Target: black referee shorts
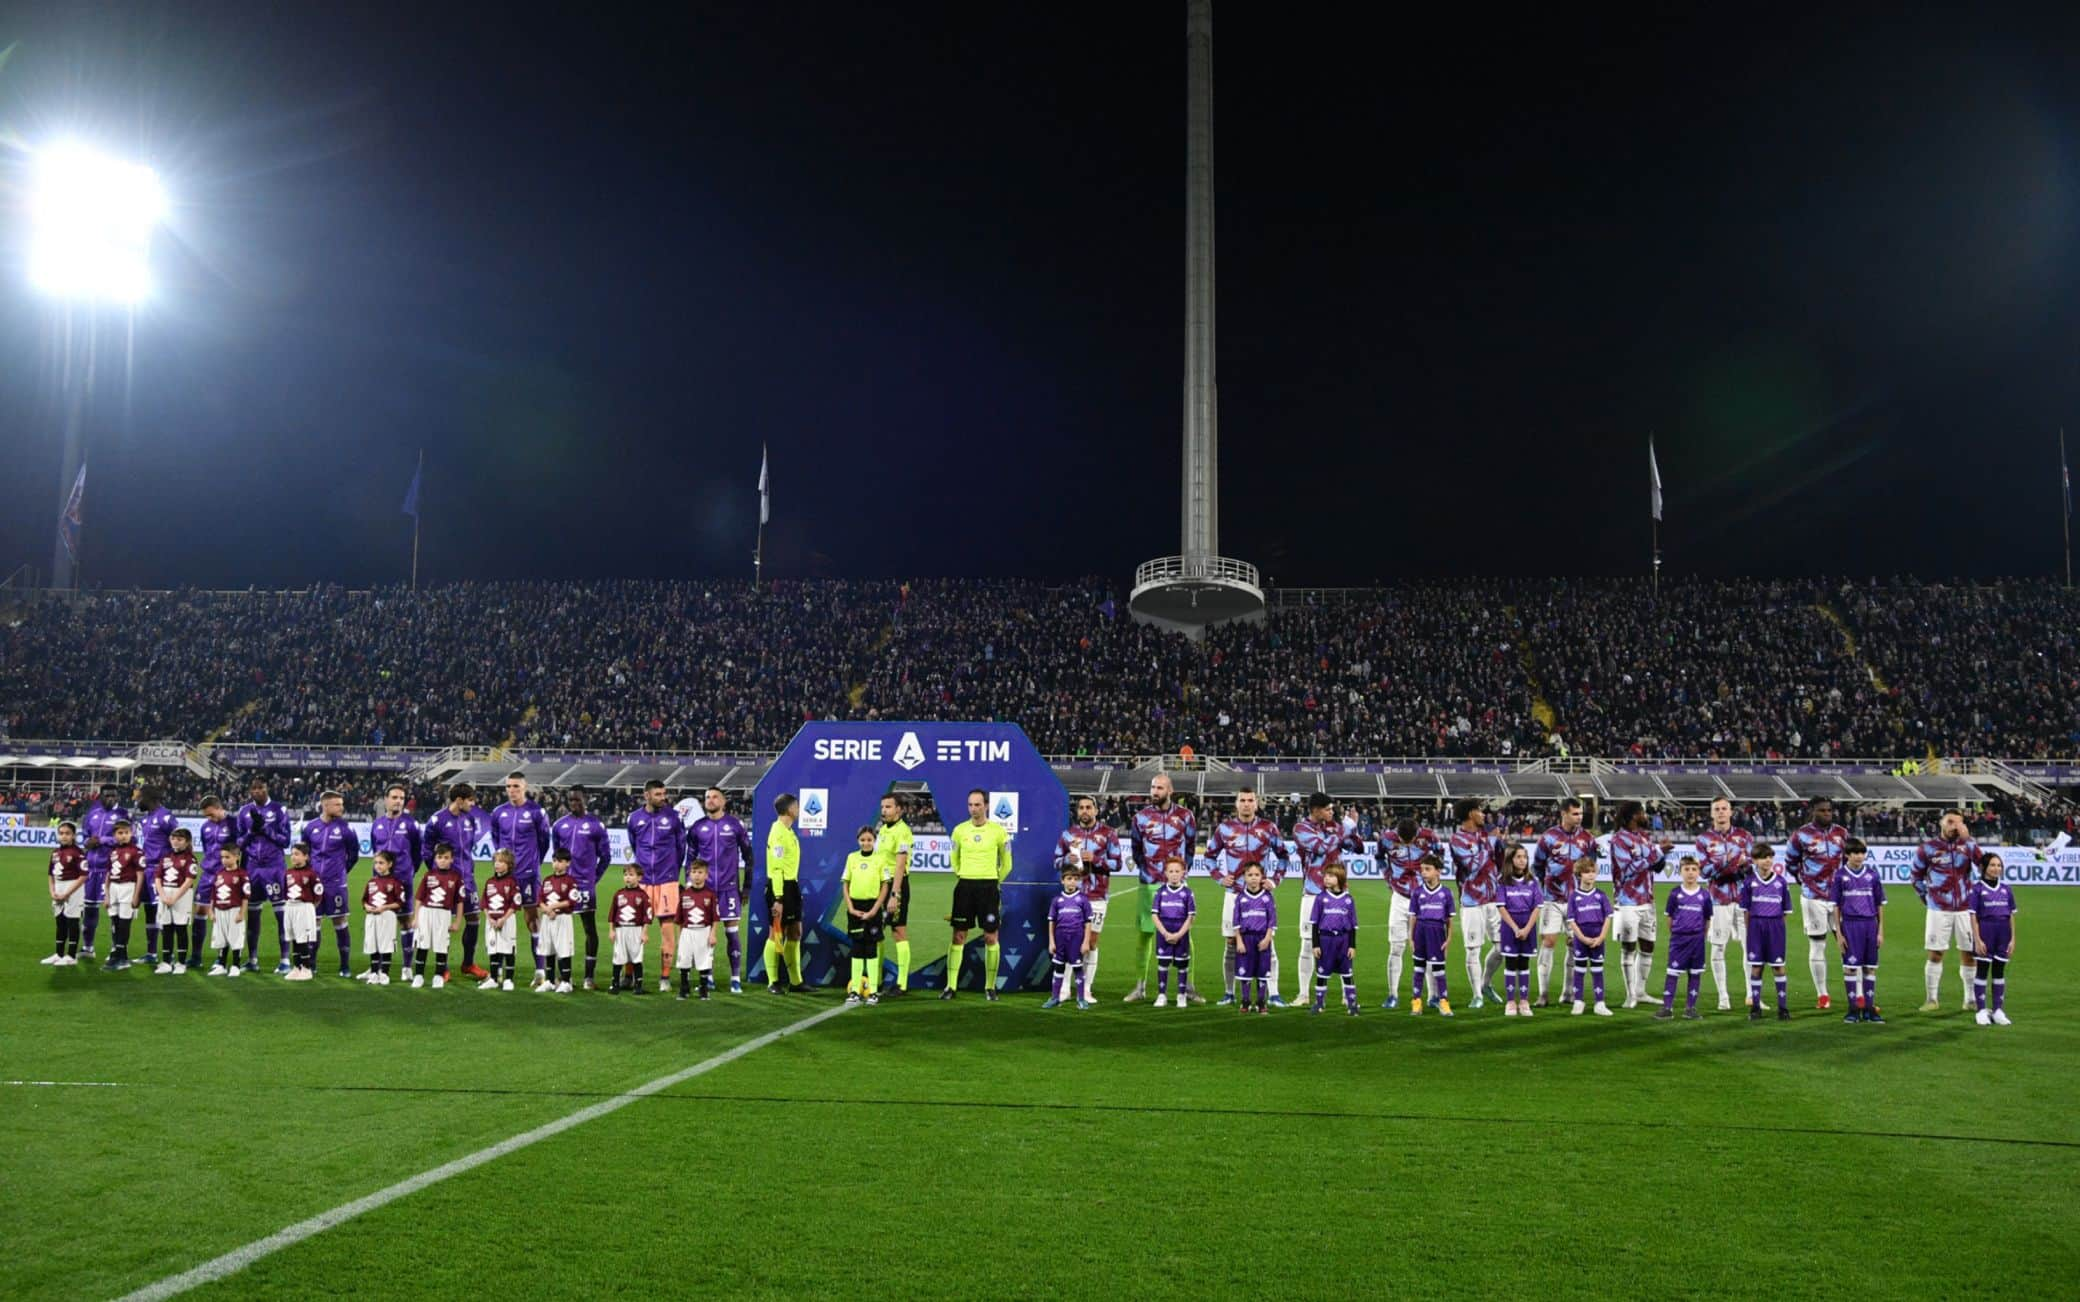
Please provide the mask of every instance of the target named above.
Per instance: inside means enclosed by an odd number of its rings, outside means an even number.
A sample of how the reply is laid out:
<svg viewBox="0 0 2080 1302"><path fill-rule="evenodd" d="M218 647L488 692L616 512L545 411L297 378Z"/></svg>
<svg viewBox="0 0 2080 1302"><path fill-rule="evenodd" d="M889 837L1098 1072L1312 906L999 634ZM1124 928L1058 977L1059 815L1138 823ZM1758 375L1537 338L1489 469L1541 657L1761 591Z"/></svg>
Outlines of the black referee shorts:
<svg viewBox="0 0 2080 1302"><path fill-rule="evenodd" d="M891 899L885 911L886 925L891 928L906 927L911 900L911 876L906 873L903 879L900 891L895 898Z"/></svg>
<svg viewBox="0 0 2080 1302"><path fill-rule="evenodd" d="M802 904L799 880L790 880L785 882L777 901L774 894L773 884L769 878L766 885L766 902L769 917L776 902L782 910L782 926L798 925L802 920Z"/></svg>
<svg viewBox="0 0 2080 1302"><path fill-rule="evenodd" d="M954 887L950 920L952 928L958 931L979 930L985 933L997 933L1000 924L1001 896L999 883L993 880L957 878Z"/></svg>
<svg viewBox="0 0 2080 1302"><path fill-rule="evenodd" d="M853 958L875 957L883 928L883 915L877 915L870 919L855 917L849 909L846 914L846 927ZM851 908L864 910L872 906L873 900L852 899Z"/></svg>

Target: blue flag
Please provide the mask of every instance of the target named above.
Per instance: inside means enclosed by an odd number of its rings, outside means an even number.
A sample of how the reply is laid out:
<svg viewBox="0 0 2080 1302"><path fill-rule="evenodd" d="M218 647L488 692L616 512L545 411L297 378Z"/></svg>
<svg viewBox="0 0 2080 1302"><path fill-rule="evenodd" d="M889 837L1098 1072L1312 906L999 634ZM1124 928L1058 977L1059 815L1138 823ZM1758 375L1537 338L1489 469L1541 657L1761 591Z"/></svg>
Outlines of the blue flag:
<svg viewBox="0 0 2080 1302"><path fill-rule="evenodd" d="M423 458L420 466L416 468L403 502L402 512L417 520L419 516L419 502L423 464Z"/></svg>

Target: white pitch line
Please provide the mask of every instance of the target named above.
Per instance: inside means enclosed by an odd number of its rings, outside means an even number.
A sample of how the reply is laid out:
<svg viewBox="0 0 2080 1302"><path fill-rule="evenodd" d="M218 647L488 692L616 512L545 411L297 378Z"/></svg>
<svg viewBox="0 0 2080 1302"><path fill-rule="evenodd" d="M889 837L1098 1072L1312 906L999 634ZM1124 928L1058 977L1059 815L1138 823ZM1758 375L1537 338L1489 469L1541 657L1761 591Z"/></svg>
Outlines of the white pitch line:
<svg viewBox="0 0 2080 1302"><path fill-rule="evenodd" d="M0 1086L19 1087L124 1087L126 1083L118 1082L86 1081L16 1080L0 1081Z"/></svg>
<svg viewBox="0 0 2080 1302"><path fill-rule="evenodd" d="M840 1004L745 1042L708 1059L479 1150L312 1217L126 1295L119 1302L157 1302L232 1275L263 1258L315 1236L363 1214L586 1123L737 1060L757 1050L842 1013L847 1006Z"/></svg>

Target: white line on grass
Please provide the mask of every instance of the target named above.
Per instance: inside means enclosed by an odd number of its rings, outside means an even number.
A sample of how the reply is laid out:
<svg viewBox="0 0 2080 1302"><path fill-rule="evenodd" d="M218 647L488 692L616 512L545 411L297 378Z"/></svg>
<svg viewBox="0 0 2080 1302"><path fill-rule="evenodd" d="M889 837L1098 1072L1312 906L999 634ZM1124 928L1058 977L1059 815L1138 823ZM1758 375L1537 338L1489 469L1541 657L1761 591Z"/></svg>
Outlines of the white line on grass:
<svg viewBox="0 0 2080 1302"><path fill-rule="evenodd" d="M12 1087L122 1087L127 1083L117 1082L89 1081L13 1080L0 1081L0 1085Z"/></svg>
<svg viewBox="0 0 2080 1302"><path fill-rule="evenodd" d="M841 1004L754 1038L696 1064L647 1083L297 1223L182 1272L125 1295L119 1302L157 1302L237 1273L258 1260L310 1238L368 1212L598 1118L739 1059L759 1049L847 1011Z"/></svg>

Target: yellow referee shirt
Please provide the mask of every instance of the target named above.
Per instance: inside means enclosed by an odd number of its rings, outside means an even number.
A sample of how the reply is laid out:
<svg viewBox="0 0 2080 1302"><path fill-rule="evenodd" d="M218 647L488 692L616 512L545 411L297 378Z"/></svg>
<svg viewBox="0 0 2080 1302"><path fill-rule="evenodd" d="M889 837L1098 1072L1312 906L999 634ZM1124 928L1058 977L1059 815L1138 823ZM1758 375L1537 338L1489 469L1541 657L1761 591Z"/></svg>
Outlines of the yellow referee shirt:
<svg viewBox="0 0 2080 1302"><path fill-rule="evenodd" d="M970 819L958 825L951 834L953 867L957 878L1001 882L1008 876L1011 866L1007 832L1001 824L987 819L979 826Z"/></svg>
<svg viewBox="0 0 2080 1302"><path fill-rule="evenodd" d="M858 903L869 903L880 896L884 883L888 881L890 874L884 870L875 856L867 856L855 851L848 855L844 871L844 878L849 898Z"/></svg>
<svg viewBox="0 0 2080 1302"><path fill-rule="evenodd" d="M776 822L768 832L767 869L769 881L774 884L775 894L786 883L799 880L799 841L794 829L784 822Z"/></svg>

